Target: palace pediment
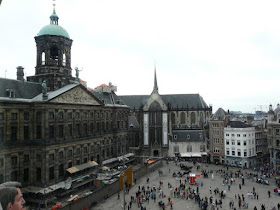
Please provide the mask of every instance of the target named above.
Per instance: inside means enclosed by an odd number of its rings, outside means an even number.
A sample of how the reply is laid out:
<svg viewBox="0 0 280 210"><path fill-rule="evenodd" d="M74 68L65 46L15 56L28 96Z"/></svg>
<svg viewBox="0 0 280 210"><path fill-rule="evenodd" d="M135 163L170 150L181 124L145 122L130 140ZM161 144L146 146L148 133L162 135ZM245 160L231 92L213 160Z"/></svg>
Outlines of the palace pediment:
<svg viewBox="0 0 280 210"><path fill-rule="evenodd" d="M92 105L101 105L101 103L96 97L86 90L80 86L76 86L76 87L69 90L57 96L50 100L50 102L57 103L75 104Z"/></svg>

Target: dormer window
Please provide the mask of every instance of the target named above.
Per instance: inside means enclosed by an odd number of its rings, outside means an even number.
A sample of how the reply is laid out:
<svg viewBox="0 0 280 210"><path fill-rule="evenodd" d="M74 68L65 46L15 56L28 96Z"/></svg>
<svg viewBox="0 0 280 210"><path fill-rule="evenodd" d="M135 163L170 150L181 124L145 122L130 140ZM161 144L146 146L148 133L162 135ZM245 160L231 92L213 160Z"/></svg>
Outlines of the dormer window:
<svg viewBox="0 0 280 210"><path fill-rule="evenodd" d="M7 89L6 91L9 98L15 98L15 91L11 89Z"/></svg>
<svg viewBox="0 0 280 210"><path fill-rule="evenodd" d="M177 135L174 135L174 139L177 139Z"/></svg>

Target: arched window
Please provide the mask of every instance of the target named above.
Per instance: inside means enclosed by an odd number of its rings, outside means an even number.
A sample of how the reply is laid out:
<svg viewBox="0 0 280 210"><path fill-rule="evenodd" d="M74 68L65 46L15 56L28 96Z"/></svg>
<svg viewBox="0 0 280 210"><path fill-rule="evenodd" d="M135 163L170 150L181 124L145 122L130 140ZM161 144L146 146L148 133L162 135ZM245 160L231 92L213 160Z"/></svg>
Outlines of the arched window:
<svg viewBox="0 0 280 210"><path fill-rule="evenodd" d="M58 65L58 47L54 45L54 46L51 47L50 52L50 59L52 60L51 63L53 65Z"/></svg>
<svg viewBox="0 0 280 210"><path fill-rule="evenodd" d="M175 113L171 113L171 120L173 126L175 123Z"/></svg>
<svg viewBox="0 0 280 210"><path fill-rule="evenodd" d="M63 54L63 64L62 62L63 66L66 66L66 56L64 52Z"/></svg>
<svg viewBox="0 0 280 210"><path fill-rule="evenodd" d="M201 120L204 120L204 113L202 112L201 111L200 116Z"/></svg>
<svg viewBox="0 0 280 210"><path fill-rule="evenodd" d="M191 124L195 124L196 122L196 115L193 111L191 114Z"/></svg>
<svg viewBox="0 0 280 210"><path fill-rule="evenodd" d="M181 124L185 124L185 114L186 113L182 112L181 113L180 119L181 118L180 120Z"/></svg>
<svg viewBox="0 0 280 210"><path fill-rule="evenodd" d="M45 52L42 52L41 59L42 63L40 64L45 65Z"/></svg>

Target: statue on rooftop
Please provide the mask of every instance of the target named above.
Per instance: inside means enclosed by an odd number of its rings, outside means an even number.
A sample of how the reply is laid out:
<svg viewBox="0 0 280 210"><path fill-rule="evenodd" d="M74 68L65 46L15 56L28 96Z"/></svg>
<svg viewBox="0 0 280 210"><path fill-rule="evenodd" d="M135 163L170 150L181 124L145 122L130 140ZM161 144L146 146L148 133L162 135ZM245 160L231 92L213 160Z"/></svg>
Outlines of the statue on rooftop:
<svg viewBox="0 0 280 210"><path fill-rule="evenodd" d="M48 81L44 80L41 86L42 86L42 94L45 95L47 94L47 82Z"/></svg>
<svg viewBox="0 0 280 210"><path fill-rule="evenodd" d="M83 70L82 69L78 69L78 67L75 67L76 74L75 83L79 83L79 72Z"/></svg>

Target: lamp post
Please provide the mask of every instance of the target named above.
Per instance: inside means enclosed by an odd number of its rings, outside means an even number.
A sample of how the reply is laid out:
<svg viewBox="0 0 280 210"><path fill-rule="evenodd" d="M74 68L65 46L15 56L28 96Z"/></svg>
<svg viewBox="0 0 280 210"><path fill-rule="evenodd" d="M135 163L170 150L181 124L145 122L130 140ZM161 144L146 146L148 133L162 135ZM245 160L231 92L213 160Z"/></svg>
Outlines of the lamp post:
<svg viewBox="0 0 280 210"><path fill-rule="evenodd" d="M125 198L125 166L124 168L125 164L124 165L125 161L125 158L123 154L122 161L122 169L123 183L123 209L125 210L125 205L126 207L125 203L126 205Z"/></svg>
<svg viewBox="0 0 280 210"><path fill-rule="evenodd" d="M122 170L123 176L123 204L124 210L125 210L125 202L126 204L125 199L125 177L124 164L123 166L123 172Z"/></svg>

